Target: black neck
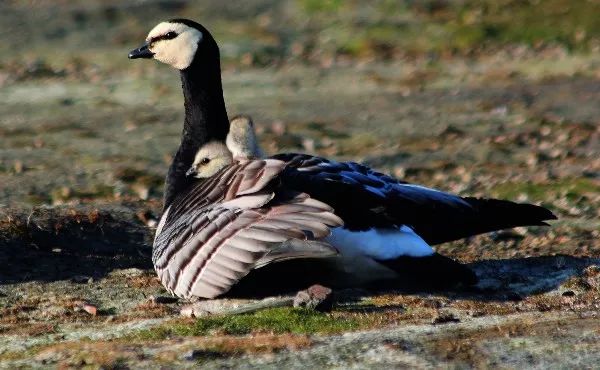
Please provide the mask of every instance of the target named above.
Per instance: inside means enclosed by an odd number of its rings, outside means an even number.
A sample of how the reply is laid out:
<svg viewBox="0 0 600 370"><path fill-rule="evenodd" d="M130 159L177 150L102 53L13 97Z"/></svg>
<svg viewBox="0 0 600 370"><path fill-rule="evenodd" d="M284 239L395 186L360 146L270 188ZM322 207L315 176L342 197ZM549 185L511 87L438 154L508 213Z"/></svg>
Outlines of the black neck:
<svg viewBox="0 0 600 370"><path fill-rule="evenodd" d="M229 122L223 96L219 58L202 58L202 55L198 55L189 67L181 71L181 79L184 96L185 112L185 119L180 146L169 169L166 180L164 198L164 208L168 207L175 197L189 186L193 182L184 175L192 164L196 153L201 146L210 141L215 140L224 141L229 129Z"/></svg>

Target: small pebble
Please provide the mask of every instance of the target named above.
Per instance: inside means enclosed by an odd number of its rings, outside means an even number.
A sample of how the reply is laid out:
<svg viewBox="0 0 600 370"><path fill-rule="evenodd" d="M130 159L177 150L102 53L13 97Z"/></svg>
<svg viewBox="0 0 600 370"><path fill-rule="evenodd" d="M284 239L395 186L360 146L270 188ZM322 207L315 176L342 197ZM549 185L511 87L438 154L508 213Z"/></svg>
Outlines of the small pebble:
<svg viewBox="0 0 600 370"><path fill-rule="evenodd" d="M143 200L147 200L149 197L150 193L150 189L148 186L141 184L137 184L137 183L132 185L132 190L137 194L139 198Z"/></svg>
<svg viewBox="0 0 600 370"><path fill-rule="evenodd" d="M206 316L212 314L208 311L200 308L196 306L198 305L190 304L192 305L188 305L181 308L180 313L181 316L190 318L194 318Z"/></svg>
<svg viewBox="0 0 600 370"><path fill-rule="evenodd" d="M97 313L98 310L96 306L88 303L84 303L82 308L84 308L82 309L91 315L96 317Z"/></svg>
<svg viewBox="0 0 600 370"><path fill-rule="evenodd" d="M22 161L18 160L17 159L14 163L14 169L15 173L19 174L23 172L24 166Z"/></svg>
<svg viewBox="0 0 600 370"><path fill-rule="evenodd" d="M333 300L332 289L316 284L303 291L299 291L295 297L293 303L293 307L302 307L323 312L327 312L331 310L333 305Z"/></svg>
<svg viewBox="0 0 600 370"><path fill-rule="evenodd" d="M302 138L302 145L304 150L310 152L314 152L315 150L315 141L312 139L308 138L304 138L303 140Z"/></svg>
<svg viewBox="0 0 600 370"><path fill-rule="evenodd" d="M286 127L284 123L280 121L275 121L277 122L272 123L271 128L272 132L277 135L283 135L286 131Z"/></svg>

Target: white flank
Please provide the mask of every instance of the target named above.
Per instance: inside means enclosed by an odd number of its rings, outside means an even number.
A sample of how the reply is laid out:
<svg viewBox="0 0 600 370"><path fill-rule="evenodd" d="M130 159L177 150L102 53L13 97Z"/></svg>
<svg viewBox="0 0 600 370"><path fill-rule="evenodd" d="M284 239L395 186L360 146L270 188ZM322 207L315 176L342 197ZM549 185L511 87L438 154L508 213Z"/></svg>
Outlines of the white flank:
<svg viewBox="0 0 600 370"><path fill-rule="evenodd" d="M346 257L357 256L366 256L380 260L385 260L394 259L402 256L419 257L432 255L434 251L426 242L411 229L407 226L403 226L397 230L391 230L373 229L366 231L352 231L342 228L337 228L333 230L331 235L325 239L328 242L338 250L342 256Z"/></svg>

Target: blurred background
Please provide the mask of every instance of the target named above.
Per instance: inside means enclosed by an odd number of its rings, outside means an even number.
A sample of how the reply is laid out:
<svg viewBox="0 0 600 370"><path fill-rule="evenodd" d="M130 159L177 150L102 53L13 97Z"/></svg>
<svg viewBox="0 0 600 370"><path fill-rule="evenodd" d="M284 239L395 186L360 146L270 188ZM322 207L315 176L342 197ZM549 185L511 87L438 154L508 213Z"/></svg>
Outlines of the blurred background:
<svg viewBox="0 0 600 370"><path fill-rule="evenodd" d="M127 204L134 210L159 210L164 176L178 142L184 117L178 72L153 61L129 61L126 52L142 43L148 31L160 21L175 17L191 18L207 26L221 46L225 98L230 116L240 113L253 115L267 153L292 150L363 162L406 180L465 195L489 196L540 203L554 210L562 220L550 231L509 237L496 247L475 253L461 244L444 246L446 252L464 258L560 253L600 255L598 224L600 193L600 1L532 0L471 1L429 0L424 1L254 0L239 2L211 1L13 1L0 2L0 204L21 207L68 204ZM526 238L520 249L511 248Z"/></svg>

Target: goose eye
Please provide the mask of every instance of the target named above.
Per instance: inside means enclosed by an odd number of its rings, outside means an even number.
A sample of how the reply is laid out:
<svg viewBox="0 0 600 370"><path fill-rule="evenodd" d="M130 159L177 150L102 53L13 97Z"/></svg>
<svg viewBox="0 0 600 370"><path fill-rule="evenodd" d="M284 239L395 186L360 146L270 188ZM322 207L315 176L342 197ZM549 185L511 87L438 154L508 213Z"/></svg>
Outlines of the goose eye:
<svg viewBox="0 0 600 370"><path fill-rule="evenodd" d="M201 165L205 165L209 163L210 161L210 159L208 158L203 158L200 163Z"/></svg>
<svg viewBox="0 0 600 370"><path fill-rule="evenodd" d="M179 35L175 32L173 31L169 31L171 32L166 33L164 37L166 39L173 39Z"/></svg>

